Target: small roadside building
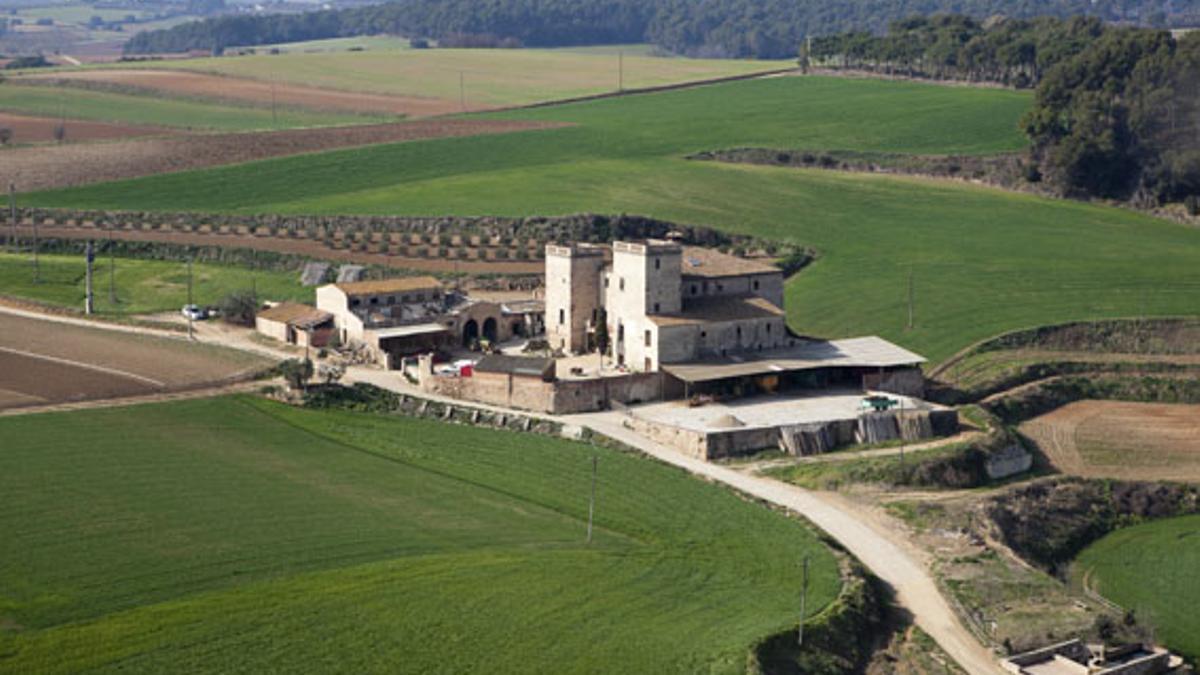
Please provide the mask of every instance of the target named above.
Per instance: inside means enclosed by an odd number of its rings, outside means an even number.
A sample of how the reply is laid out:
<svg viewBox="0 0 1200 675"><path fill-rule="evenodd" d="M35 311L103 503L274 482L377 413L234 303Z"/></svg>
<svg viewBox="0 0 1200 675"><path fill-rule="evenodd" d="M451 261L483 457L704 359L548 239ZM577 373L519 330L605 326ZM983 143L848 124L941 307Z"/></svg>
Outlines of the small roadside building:
<svg viewBox="0 0 1200 675"><path fill-rule="evenodd" d="M283 302L256 313L255 324L257 332L285 343L300 346L322 347L326 345L333 334L333 315L308 305L297 303Z"/></svg>

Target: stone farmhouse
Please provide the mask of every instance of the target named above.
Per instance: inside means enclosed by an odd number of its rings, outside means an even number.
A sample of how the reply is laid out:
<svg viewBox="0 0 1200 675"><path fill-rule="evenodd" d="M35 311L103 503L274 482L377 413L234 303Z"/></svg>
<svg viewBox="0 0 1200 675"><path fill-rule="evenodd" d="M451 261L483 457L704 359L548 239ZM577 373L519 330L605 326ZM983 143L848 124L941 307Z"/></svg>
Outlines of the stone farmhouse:
<svg viewBox="0 0 1200 675"><path fill-rule="evenodd" d="M446 290L435 277L423 276L383 280L328 284L316 290L317 309L331 314L338 337L343 344L364 344L386 368L394 368L404 357L468 346L484 341L493 343L542 332L543 303L531 300L509 303L499 303L475 299L455 290Z"/></svg>
<svg viewBox="0 0 1200 675"><path fill-rule="evenodd" d="M773 265L664 240L641 242L614 242L611 247L594 245L548 246L546 254L546 335L551 346L578 354L596 350L601 335L607 333L611 359L630 372L664 372L684 390L684 395L840 385L891 390L920 396L924 379L917 367L925 359L877 337L835 341L814 340L793 334L787 328L783 303L783 272Z"/></svg>

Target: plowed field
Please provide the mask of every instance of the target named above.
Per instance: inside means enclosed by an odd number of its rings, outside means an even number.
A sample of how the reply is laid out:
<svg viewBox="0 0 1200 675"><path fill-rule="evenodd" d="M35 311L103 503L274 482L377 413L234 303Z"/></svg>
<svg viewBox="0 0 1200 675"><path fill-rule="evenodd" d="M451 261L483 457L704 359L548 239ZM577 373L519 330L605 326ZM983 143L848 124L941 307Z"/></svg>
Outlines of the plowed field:
<svg viewBox="0 0 1200 675"><path fill-rule="evenodd" d="M142 136L171 134L170 130L148 126L127 125L77 120L67 120L64 125L66 130L65 142L118 139ZM54 141L54 129L59 123L59 119L32 116L16 115L0 112L0 127L11 129L13 133L11 144L41 143Z"/></svg>
<svg viewBox="0 0 1200 675"><path fill-rule="evenodd" d="M20 148L5 151L0 166L0 184L15 183L20 191L48 189L172 172L347 147L437 138L520 131L562 125L537 122L509 120L426 120L406 123L265 132L204 135L134 140L99 144Z"/></svg>
<svg viewBox="0 0 1200 675"><path fill-rule="evenodd" d="M1080 401L1021 424L1020 431L1036 443L1054 466L1062 472L1080 476L1148 480L1200 480L1200 405L1149 404L1112 401Z"/></svg>
<svg viewBox="0 0 1200 675"><path fill-rule="evenodd" d="M120 397L190 388L220 382L267 365L264 360L244 353L186 341L35 319L0 312L0 409L32 405Z"/></svg>
<svg viewBox="0 0 1200 675"><path fill-rule="evenodd" d="M461 106L458 100L344 91L277 82L193 72L161 70L88 70L26 76L22 79L60 82L64 84L95 83L179 96L232 101L268 106L274 101L280 105L322 110L393 114L411 117L425 117L460 112Z"/></svg>

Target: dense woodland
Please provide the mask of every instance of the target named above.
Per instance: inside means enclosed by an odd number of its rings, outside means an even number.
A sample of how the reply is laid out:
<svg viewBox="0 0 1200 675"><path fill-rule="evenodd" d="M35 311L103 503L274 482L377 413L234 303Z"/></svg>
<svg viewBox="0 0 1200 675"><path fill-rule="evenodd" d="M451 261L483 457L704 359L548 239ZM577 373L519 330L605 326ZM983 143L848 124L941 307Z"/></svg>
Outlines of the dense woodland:
<svg viewBox="0 0 1200 675"><path fill-rule="evenodd" d="M379 5L299 14L219 17L137 35L126 45L129 53L178 52L371 34L387 34L436 39L469 35L485 36L481 43L538 46L649 42L671 52L692 56L774 58L794 58L799 43L807 36L822 36L849 30L882 31L890 22L909 16L951 11L977 17L1000 15L1014 17L1091 15L1105 21L1154 26L1200 24L1200 0L904 0L497 0L482 4L474 0L397 0Z"/></svg>
<svg viewBox="0 0 1200 675"><path fill-rule="evenodd" d="M895 21L883 36L859 32L814 39L802 49L801 61L817 65L863 69L917 77L994 82L1021 87L1036 86L1035 104L1020 123L1031 140L1030 180L1046 179L1067 194L1131 200L1143 207L1187 199L1194 210L1200 197L1200 32L1177 39L1161 30L1109 26L1094 18L975 21L964 16L936 16Z"/></svg>

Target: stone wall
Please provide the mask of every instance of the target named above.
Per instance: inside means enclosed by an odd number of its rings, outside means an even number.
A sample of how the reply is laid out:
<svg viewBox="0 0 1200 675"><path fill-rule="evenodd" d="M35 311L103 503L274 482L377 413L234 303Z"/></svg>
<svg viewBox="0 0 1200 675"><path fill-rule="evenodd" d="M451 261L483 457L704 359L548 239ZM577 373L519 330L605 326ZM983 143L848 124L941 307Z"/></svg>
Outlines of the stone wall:
<svg viewBox="0 0 1200 675"><path fill-rule="evenodd" d="M629 404L658 400L663 396L664 386L669 387L661 373L638 373L580 380L558 380L546 382L537 377L497 373L474 373L469 377L438 376L432 373L432 360L426 355L418 368L418 381L422 391L458 399L549 414L569 414L610 409L612 403Z"/></svg>

